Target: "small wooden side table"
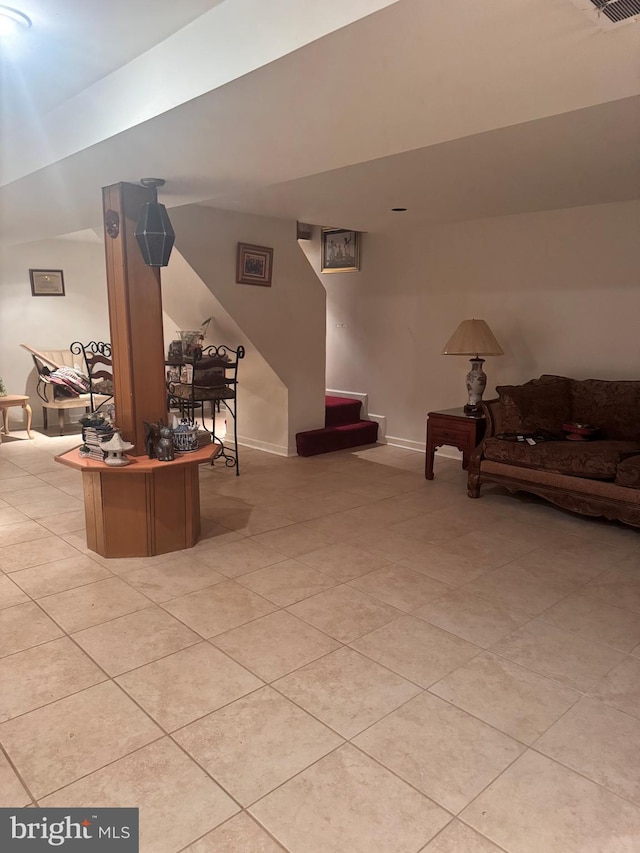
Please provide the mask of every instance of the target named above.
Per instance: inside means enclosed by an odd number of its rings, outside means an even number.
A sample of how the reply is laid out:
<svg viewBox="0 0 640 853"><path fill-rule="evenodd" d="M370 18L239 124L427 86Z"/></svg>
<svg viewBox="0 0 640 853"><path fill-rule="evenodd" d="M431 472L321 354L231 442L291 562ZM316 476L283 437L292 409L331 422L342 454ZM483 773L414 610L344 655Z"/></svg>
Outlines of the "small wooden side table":
<svg viewBox="0 0 640 853"><path fill-rule="evenodd" d="M484 435L486 423L484 415L472 415L465 413L463 407L446 410L428 412L426 444L425 478L429 480L434 479L434 456L436 448L445 445L454 446L463 453L463 469L467 469L471 453L480 442Z"/></svg>
<svg viewBox="0 0 640 853"><path fill-rule="evenodd" d="M9 408L16 407L20 407L24 409L26 413L27 419L26 431L29 438L32 438L31 430L32 422L32 410L29 404L29 397L22 395L7 395L0 398L0 408L2 411L4 433L9 436Z"/></svg>

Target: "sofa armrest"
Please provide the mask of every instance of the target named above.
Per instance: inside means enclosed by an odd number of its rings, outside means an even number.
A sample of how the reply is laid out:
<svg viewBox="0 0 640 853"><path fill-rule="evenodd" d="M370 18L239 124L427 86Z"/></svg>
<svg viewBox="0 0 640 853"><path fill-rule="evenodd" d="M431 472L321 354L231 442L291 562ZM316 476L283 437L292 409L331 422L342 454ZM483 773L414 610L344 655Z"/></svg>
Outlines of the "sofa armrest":
<svg viewBox="0 0 640 853"><path fill-rule="evenodd" d="M486 420L486 425L483 439L471 454L468 467L469 483L474 476L479 475L480 465L484 455L484 447L486 440L494 436L502 431L502 421L504 408L499 398L486 401L481 401L482 410Z"/></svg>
<svg viewBox="0 0 640 853"><path fill-rule="evenodd" d="M503 428L504 406L498 397L487 401L481 401L482 409L486 419L486 425L484 439L491 438L504 431Z"/></svg>

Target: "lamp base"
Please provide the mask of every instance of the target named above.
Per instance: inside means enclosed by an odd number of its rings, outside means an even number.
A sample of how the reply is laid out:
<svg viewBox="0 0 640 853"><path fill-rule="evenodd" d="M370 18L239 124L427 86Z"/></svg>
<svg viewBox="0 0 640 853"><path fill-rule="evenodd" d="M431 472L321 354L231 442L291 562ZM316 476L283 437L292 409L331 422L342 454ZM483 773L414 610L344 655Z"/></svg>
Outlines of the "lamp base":
<svg viewBox="0 0 640 853"><path fill-rule="evenodd" d="M468 394L468 401L464 408L465 413L470 414L480 414L482 396L487 384L487 377L483 370L484 359L476 357L470 359L471 369L466 377L466 386Z"/></svg>

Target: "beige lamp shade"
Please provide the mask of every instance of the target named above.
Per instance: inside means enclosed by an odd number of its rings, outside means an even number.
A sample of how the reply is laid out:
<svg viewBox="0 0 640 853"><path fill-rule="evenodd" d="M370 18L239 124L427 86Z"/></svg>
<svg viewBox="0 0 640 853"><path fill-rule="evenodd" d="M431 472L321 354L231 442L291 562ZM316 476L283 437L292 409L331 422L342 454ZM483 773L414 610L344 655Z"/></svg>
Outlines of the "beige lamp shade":
<svg viewBox="0 0 640 853"><path fill-rule="evenodd" d="M461 322L443 349L441 354L454 355L483 356L495 356L505 354L485 320L469 319Z"/></svg>

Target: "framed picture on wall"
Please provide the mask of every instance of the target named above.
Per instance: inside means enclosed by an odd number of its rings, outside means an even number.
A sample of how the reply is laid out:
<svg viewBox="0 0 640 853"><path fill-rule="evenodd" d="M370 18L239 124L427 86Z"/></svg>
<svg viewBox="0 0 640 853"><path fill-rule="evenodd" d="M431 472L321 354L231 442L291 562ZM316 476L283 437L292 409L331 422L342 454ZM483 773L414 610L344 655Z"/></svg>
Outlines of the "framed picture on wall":
<svg viewBox="0 0 640 853"><path fill-rule="evenodd" d="M338 273L359 271L360 265L359 232L344 229L332 228L322 228L321 262L321 273Z"/></svg>
<svg viewBox="0 0 640 853"><path fill-rule="evenodd" d="M236 283L251 284L270 287L272 282L273 248L259 246L241 243L237 243L237 260Z"/></svg>
<svg viewBox="0 0 640 853"><path fill-rule="evenodd" d="M63 270L51 270L29 269L32 296L65 296L65 291L63 274Z"/></svg>

